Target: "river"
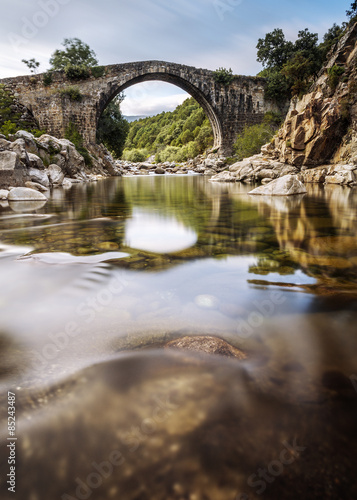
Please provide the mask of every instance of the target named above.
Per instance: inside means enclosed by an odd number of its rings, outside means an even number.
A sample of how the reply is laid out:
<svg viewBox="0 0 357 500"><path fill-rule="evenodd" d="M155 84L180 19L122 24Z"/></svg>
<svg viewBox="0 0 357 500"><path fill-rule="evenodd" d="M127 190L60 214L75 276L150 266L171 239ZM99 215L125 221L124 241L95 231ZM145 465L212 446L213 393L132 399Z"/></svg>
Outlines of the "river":
<svg viewBox="0 0 357 500"><path fill-rule="evenodd" d="M251 185L211 183L202 176L151 176L120 177L54 191L45 206L23 203L0 205L0 332L1 498L25 500L121 499L126 500L212 500L357 498L357 486L354 473L357 450L357 190L338 186L308 185L308 195L289 197L255 197L248 195ZM195 335L219 337L245 353L245 360L165 348L168 341ZM16 470L10 469L12 455L16 460Z"/></svg>

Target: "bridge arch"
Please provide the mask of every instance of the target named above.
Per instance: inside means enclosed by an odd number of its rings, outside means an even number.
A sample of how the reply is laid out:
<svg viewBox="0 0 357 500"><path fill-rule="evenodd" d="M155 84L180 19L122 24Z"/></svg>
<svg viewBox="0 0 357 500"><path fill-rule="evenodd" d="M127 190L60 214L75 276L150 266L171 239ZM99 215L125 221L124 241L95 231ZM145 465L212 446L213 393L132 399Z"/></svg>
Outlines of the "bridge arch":
<svg viewBox="0 0 357 500"><path fill-rule="evenodd" d="M129 87L142 82L153 80L163 81L180 87L195 99L203 108L211 124L214 137L214 146L222 154L228 155L232 153L232 147L238 133L242 132L245 126L260 123L266 111L276 110L270 101L265 99L265 87L266 83L265 78L237 75L228 86L216 82L213 71L164 61L145 61L104 66L102 76L93 75L86 80L69 81L64 72L51 72L52 83L46 84L43 73L33 76L24 76L0 80L0 84L5 84L18 98L21 103L32 111L40 126L54 136L63 137L69 124L74 123L83 137L85 144L96 143L96 133L99 119L109 102L119 93ZM66 92L70 86L77 86L82 99L74 101L69 98Z"/></svg>
<svg viewBox="0 0 357 500"><path fill-rule="evenodd" d="M98 127L99 120L102 114L110 102L120 93L126 89L140 83L148 81L161 81L175 85L185 91L198 102L203 109L210 122L212 128L214 140L213 149L220 149L222 145L222 140L223 136L222 129L222 125L219 118L204 93L197 87L187 80L177 75L168 73L156 72L147 72L139 76L136 76L127 80L126 82L110 88L109 92L104 92L101 96L98 105L98 109L96 125Z"/></svg>

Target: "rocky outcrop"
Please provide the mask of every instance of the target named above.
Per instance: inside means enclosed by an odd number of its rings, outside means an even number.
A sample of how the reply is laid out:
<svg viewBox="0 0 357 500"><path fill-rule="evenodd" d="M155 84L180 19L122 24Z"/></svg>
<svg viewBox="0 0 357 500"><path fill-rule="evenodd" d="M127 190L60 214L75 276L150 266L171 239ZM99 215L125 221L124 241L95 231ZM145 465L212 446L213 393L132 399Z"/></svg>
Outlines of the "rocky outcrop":
<svg viewBox="0 0 357 500"><path fill-rule="evenodd" d="M36 139L31 133L24 131L19 131L14 135L10 135L8 139L4 136L0 136L0 188L17 187L25 186L27 182L33 182L41 185L46 188L62 186L71 187L72 183L67 179L72 179L73 182L84 182L92 180L97 180L98 176L121 175L120 169L116 167L113 159L104 146L92 147L92 167L87 167L83 157L77 150L73 143L66 139L59 139L46 134Z"/></svg>
<svg viewBox="0 0 357 500"><path fill-rule="evenodd" d="M271 143L263 147L262 153L269 158L289 164L299 168L304 166L309 168L330 163L348 163L357 164L357 97L356 93L357 85L357 24L349 28L332 52L328 63L321 71L317 80L313 85L309 93L300 100L293 100L285 122L278 134ZM332 82L328 72L337 65L342 68L343 73L336 83Z"/></svg>

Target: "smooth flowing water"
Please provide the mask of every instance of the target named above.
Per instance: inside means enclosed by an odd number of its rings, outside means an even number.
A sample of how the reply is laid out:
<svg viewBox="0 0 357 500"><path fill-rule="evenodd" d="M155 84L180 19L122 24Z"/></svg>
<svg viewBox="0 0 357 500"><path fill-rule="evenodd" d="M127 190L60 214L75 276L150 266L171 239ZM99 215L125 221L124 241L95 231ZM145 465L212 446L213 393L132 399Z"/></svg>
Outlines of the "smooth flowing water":
<svg viewBox="0 0 357 500"><path fill-rule="evenodd" d="M136 176L55 190L45 206L22 203L0 206L0 331L1 499L35 500L112 499L135 500L211 500L357 498L355 467L357 452L357 190L342 187L310 185L306 196L266 198L247 195L252 186L215 184L200 176ZM246 353L246 360L165 348L167 342L186 336L215 336ZM16 408L16 430L6 424ZM8 390L15 395L15 407L8 404ZM16 484L15 494L10 490L13 479ZM17 470L10 469L14 457Z"/></svg>

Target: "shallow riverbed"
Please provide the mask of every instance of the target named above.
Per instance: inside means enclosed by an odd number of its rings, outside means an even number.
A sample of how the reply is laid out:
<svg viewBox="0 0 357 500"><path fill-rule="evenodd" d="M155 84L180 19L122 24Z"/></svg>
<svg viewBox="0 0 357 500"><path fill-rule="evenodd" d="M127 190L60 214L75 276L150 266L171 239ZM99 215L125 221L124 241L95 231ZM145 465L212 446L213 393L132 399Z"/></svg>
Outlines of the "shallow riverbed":
<svg viewBox="0 0 357 500"><path fill-rule="evenodd" d="M15 498L4 478L9 472L8 456L7 391L16 394L16 499L26 500L79 499L170 500L211 500L357 498L354 465L357 453L357 217L357 190L335 186L308 185L308 195L285 198L250 197L251 186L214 184L199 176L139 176L74 186L68 191L57 189L44 207L22 203L0 207L0 332L1 498ZM181 336L216 335L247 354L245 360L166 349L164 344Z"/></svg>

